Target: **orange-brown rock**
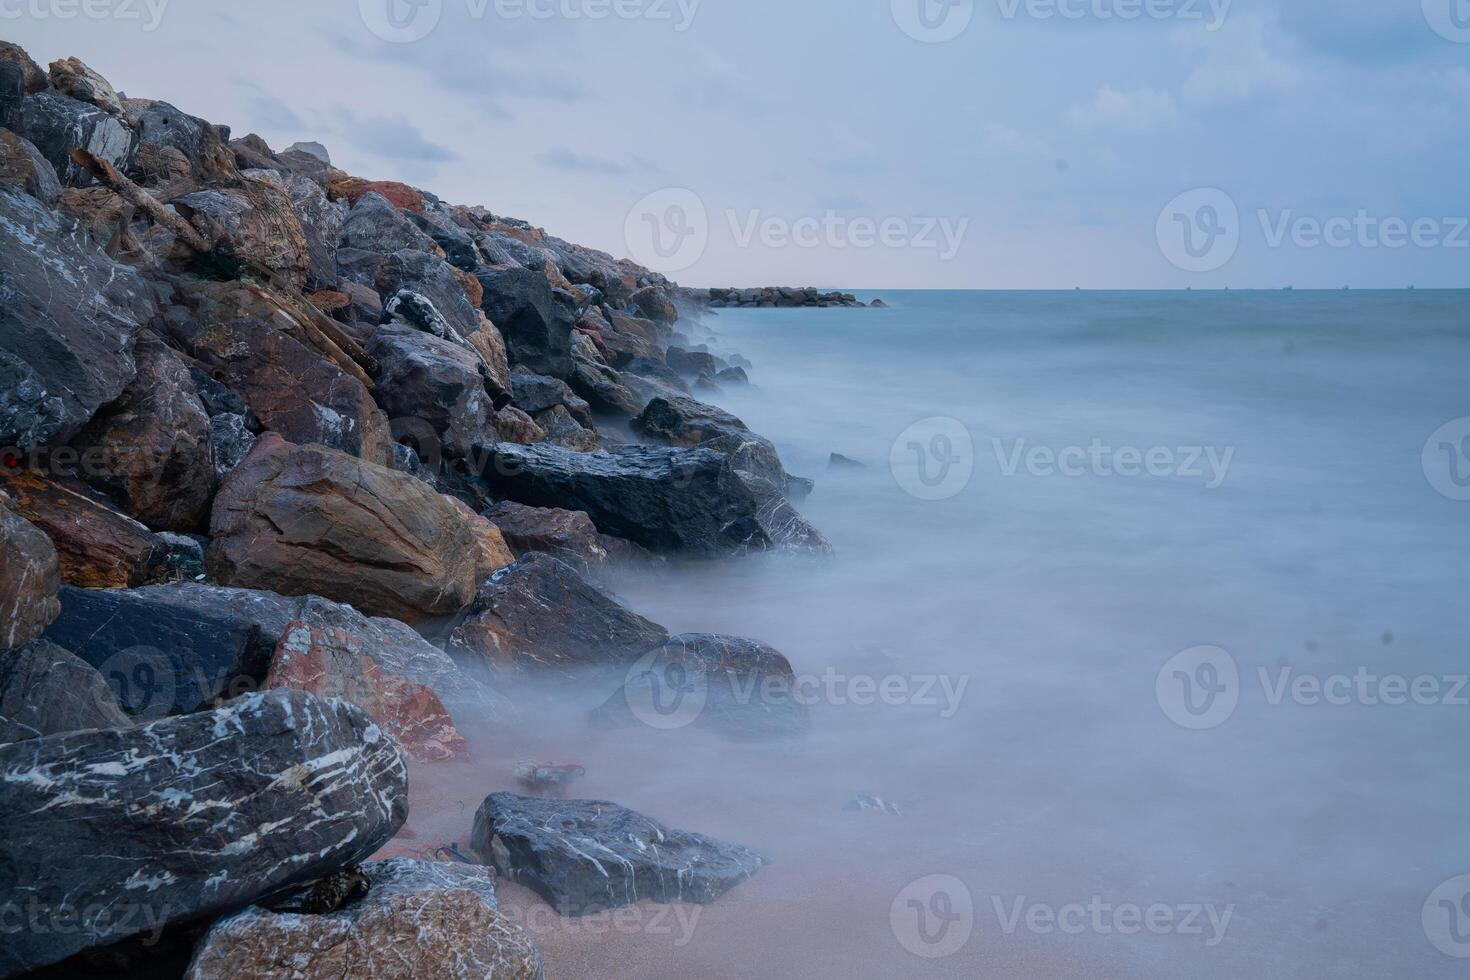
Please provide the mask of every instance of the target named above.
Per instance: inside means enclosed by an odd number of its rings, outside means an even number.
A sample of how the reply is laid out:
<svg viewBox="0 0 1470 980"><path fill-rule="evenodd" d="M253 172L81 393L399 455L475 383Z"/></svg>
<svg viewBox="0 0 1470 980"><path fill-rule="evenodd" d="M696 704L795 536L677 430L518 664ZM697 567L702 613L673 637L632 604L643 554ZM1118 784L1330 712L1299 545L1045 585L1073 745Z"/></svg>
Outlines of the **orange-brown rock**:
<svg viewBox="0 0 1470 980"><path fill-rule="evenodd" d="M199 943L185 980L342 980L542 980L540 955L523 930L497 909L493 868L395 858L363 865L360 872L372 884L363 898L328 914L299 914L300 897L289 896L271 911L258 905L214 924Z"/></svg>
<svg viewBox="0 0 1470 980"><path fill-rule="evenodd" d="M528 445L543 441L546 437L545 431L525 412L514 406L507 406L497 412L495 423L497 431L502 441L518 444Z"/></svg>
<svg viewBox="0 0 1470 980"><path fill-rule="evenodd" d="M477 514L466 504L456 498L446 496L476 538L479 553L477 583L483 583L492 573L513 563L516 559L497 525L485 517Z"/></svg>
<svg viewBox="0 0 1470 980"><path fill-rule="evenodd" d="M451 272L464 289L467 297L473 307L479 309L483 302L483 287L475 276L467 271L453 267L451 267Z"/></svg>
<svg viewBox="0 0 1470 980"><path fill-rule="evenodd" d="M8 129L0 128L0 185L12 185L49 204L54 204L62 190L55 170L34 145Z"/></svg>
<svg viewBox="0 0 1470 980"><path fill-rule="evenodd" d="M169 549L166 544L138 522L115 511L71 480L50 480L31 467L0 467L0 485L15 501L14 510L49 536L56 550L63 583L83 588L126 588L144 585L155 577Z"/></svg>
<svg viewBox="0 0 1470 980"><path fill-rule="evenodd" d="M351 303L351 298L345 293L328 289L323 289L310 294L306 297L314 306L326 313L335 313L348 307Z"/></svg>
<svg viewBox="0 0 1470 980"><path fill-rule="evenodd" d="M174 203L195 213L193 224L209 237L222 238L221 243L241 262L285 287L298 291L304 287L310 262L308 243L289 194L274 172L255 172L251 177L243 177L238 187L201 191L183 196Z"/></svg>
<svg viewBox="0 0 1470 980"><path fill-rule="evenodd" d="M292 595L314 594L353 605L366 614L417 622L463 609L474 598L482 555L477 537L448 500L416 478L319 445L297 446L273 432L263 435L250 454L226 479L214 503L207 567L219 583Z"/></svg>
<svg viewBox="0 0 1470 980"><path fill-rule="evenodd" d="M334 201L342 200L353 206L367 193L379 193L397 208L422 212L425 203L422 193L409 185L393 181L369 181L344 175L340 178L330 181L327 188L329 198Z"/></svg>
<svg viewBox="0 0 1470 980"><path fill-rule="evenodd" d="M180 304L166 319L170 336L220 381L241 394L265 426L298 443L318 443L385 465L392 460L392 444L387 418L372 399L362 366L340 344L360 350L344 333L335 339L323 335L321 319L340 331L340 327L317 312L318 319L308 310L296 309L290 298L240 283L189 282L179 293Z"/></svg>
<svg viewBox="0 0 1470 980"><path fill-rule="evenodd" d="M106 187L95 185L86 188L68 187L63 190L57 203L59 209L75 217L98 245L105 246L111 241L118 228L127 203L117 194Z"/></svg>
<svg viewBox="0 0 1470 980"><path fill-rule="evenodd" d="M0 491L0 552L5 558L0 564L0 652L24 645L39 636L61 612L58 596L60 577L57 554L49 538L32 524L11 510L9 498Z"/></svg>
<svg viewBox="0 0 1470 980"><path fill-rule="evenodd" d="M210 420L186 365L154 335L146 332L140 336L134 353L139 373L117 401L101 410L74 443L87 452L91 460L82 473L85 479L118 500L132 516L158 531L192 532L203 527L217 480L212 456Z"/></svg>
<svg viewBox="0 0 1470 980"><path fill-rule="evenodd" d="M116 91L106 79L75 57L54 61L49 68L49 75L52 85L61 92L79 101L94 105L116 116L123 116L123 106Z"/></svg>
<svg viewBox="0 0 1470 980"><path fill-rule="evenodd" d="M426 762L444 761L466 754L468 747L436 693L428 687L384 671L365 654L360 640L341 627L320 628L298 621L288 625L277 646L264 685L266 689L289 688L329 698L341 698L357 704L390 733L409 757Z"/></svg>

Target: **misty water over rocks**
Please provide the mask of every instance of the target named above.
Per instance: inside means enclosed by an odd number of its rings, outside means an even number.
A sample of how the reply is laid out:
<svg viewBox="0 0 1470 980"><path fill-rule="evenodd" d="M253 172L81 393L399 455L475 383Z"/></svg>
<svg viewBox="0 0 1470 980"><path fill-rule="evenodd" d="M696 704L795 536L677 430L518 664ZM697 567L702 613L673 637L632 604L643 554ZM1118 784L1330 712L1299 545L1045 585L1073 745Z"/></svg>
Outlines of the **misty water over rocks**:
<svg viewBox="0 0 1470 980"><path fill-rule="evenodd" d="M818 482L802 511L833 540L835 558L767 557L618 573L611 585L627 604L673 631L747 634L785 651L810 702L810 735L749 744L698 729L595 731L583 721L606 691L549 700L518 734L493 741L496 755L573 758L588 769L576 795L606 799L761 850L775 863L683 928L655 929L645 920L595 936L549 919L531 931L551 964L570 977L625 961L651 977L1454 977L1462 967L1426 942L1425 897L1469 867L1460 756L1466 733L1466 506L1434 492L1420 457L1430 433L1465 412L1463 366L1470 362L1465 293L883 294L892 310L728 310L713 318L713 347L750 356L754 386L706 396L775 440L790 471ZM973 441L972 474L957 490L961 433ZM535 913L529 894L507 883L501 893ZM863 793L893 806L844 809ZM471 800L491 788L478 765ZM828 467L834 451L866 465Z"/></svg>

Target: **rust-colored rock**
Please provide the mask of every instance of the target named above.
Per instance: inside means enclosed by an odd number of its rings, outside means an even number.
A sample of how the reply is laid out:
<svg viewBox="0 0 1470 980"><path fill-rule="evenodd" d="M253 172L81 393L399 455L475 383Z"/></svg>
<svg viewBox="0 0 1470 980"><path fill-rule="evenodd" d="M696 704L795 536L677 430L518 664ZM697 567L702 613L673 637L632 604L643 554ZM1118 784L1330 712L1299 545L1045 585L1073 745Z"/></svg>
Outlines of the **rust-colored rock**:
<svg viewBox="0 0 1470 980"><path fill-rule="evenodd" d="M56 89L76 100L94 105L120 118L123 114L123 105L116 91L108 81L77 58L71 57L53 62L49 68L50 81Z"/></svg>
<svg viewBox="0 0 1470 980"><path fill-rule="evenodd" d="M345 293L328 289L323 289L309 294L307 298L314 306L326 313L333 314L345 309L351 305L352 299Z"/></svg>
<svg viewBox="0 0 1470 980"><path fill-rule="evenodd" d="M417 622L463 609L474 598L481 553L479 542L451 503L420 480L319 445L296 446L272 432L263 435L247 458L226 479L214 503L207 567L220 584L274 591L286 595L314 594L353 605L366 614Z"/></svg>
<svg viewBox="0 0 1470 980"><path fill-rule="evenodd" d="M295 895L274 906L280 913L257 906L216 923L200 942L185 980L342 980L542 980L541 956L521 928L497 910L493 869L461 864L434 863L396 858L365 864L360 871L372 884L365 897L334 912L316 915L283 910L300 903Z"/></svg>
<svg viewBox="0 0 1470 980"><path fill-rule="evenodd" d="M520 556L535 551L550 554L572 565L585 574L590 570L606 563L609 556L595 525L585 512L560 509L531 507L506 500L486 513L486 518L494 522L508 545Z"/></svg>
<svg viewBox="0 0 1470 980"><path fill-rule="evenodd" d="M25 645L40 635L60 613L58 595L60 576L57 554L49 538L31 523L10 510L10 499L0 491L0 553L5 557L0 563L0 652Z"/></svg>
<svg viewBox="0 0 1470 980"><path fill-rule="evenodd" d="M451 272L464 289L467 297L472 305L477 309L481 307L483 300L483 288L478 279L468 271L451 267Z"/></svg>
<svg viewBox="0 0 1470 980"><path fill-rule="evenodd" d="M200 528L207 517L216 481L211 445L211 423L186 365L155 336L147 332L141 334L134 353L139 373L120 398L97 415L75 442L93 458L82 474L91 483L118 499L130 515L158 531L192 532Z"/></svg>
<svg viewBox="0 0 1470 980"><path fill-rule="evenodd" d="M502 441L525 445L541 442L546 438L546 433L527 413L513 406L508 406L498 411L496 419L496 429Z"/></svg>
<svg viewBox="0 0 1470 980"><path fill-rule="evenodd" d="M332 200L343 200L353 206L368 193L378 193L398 208L422 212L425 202L422 192L408 185L393 181L367 181L360 178L346 176L329 182L327 189L328 195Z"/></svg>
<svg viewBox="0 0 1470 980"><path fill-rule="evenodd" d="M32 469L0 466L0 488L7 490L15 501L14 510L49 536L56 550L63 583L83 588L125 588L145 585L157 575L169 547L143 525L109 508L81 486L50 480Z"/></svg>
<svg viewBox="0 0 1470 980"><path fill-rule="evenodd" d="M428 762L444 761L466 754L469 747L434 690L383 670L364 653L361 642L347 630L338 627L320 628L298 621L288 625L275 651L265 683L265 689L289 688L329 698L342 698L360 706L393 736L406 753L416 760Z"/></svg>
<svg viewBox="0 0 1470 980"><path fill-rule="evenodd" d="M497 525L485 517L477 514L466 504L456 498L446 497L476 538L479 556L477 568L477 583L483 583L492 573L513 563L516 558Z"/></svg>
<svg viewBox="0 0 1470 980"><path fill-rule="evenodd" d="M178 199L176 203L197 213L193 224L207 232L223 232L223 245L240 261L291 289L300 291L305 285L310 259L307 241L290 196L273 171L254 171L236 187L196 192Z"/></svg>
<svg viewBox="0 0 1470 980"><path fill-rule="evenodd" d="M372 399L363 369L333 338L325 337L309 311L295 310L289 298L242 284L191 282L179 297L181 303L165 318L170 335L221 382L240 393L264 425L296 443L318 443L385 465L392 461L392 442L387 419ZM338 339L356 349L356 344L344 334Z"/></svg>
<svg viewBox="0 0 1470 980"><path fill-rule="evenodd" d="M68 187L63 189L56 205L61 210L75 217L97 244L106 246L117 231L127 203L116 193L105 187L95 185L86 188Z"/></svg>

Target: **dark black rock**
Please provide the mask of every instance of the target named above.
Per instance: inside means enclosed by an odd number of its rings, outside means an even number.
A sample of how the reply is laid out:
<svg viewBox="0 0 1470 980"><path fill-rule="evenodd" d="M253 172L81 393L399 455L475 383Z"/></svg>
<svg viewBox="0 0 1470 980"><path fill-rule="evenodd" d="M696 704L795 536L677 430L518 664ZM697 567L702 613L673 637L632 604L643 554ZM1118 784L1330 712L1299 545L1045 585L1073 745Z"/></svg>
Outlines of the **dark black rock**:
<svg viewBox="0 0 1470 980"><path fill-rule="evenodd" d="M595 410L611 415L626 418L637 415L646 403L624 385L619 373L604 363L574 353L572 374L568 378L569 385Z"/></svg>
<svg viewBox="0 0 1470 980"><path fill-rule="evenodd" d="M497 441L492 397L486 387L478 355L471 349L402 324L384 324L366 352L381 365L373 396L391 419L412 419L432 429L441 452L450 457L467 457L473 447Z"/></svg>
<svg viewBox="0 0 1470 980"><path fill-rule="evenodd" d="M109 260L72 217L47 209L37 199L17 190L0 187L0 319L0 446L32 447L72 439L102 406L118 399L137 371L132 355L138 331L157 314L153 295L138 272Z"/></svg>
<svg viewBox="0 0 1470 980"><path fill-rule="evenodd" d="M207 539L169 532L161 532L157 536L169 549L163 560L163 578L168 581L193 581L201 579L207 574L204 564Z"/></svg>
<svg viewBox="0 0 1470 980"><path fill-rule="evenodd" d="M533 372L565 379L571 372L571 335L575 317L575 304L569 295L553 290L544 273L520 267L500 268L479 267L475 273L483 288L483 311L504 336L511 365L523 365Z"/></svg>
<svg viewBox="0 0 1470 980"><path fill-rule="evenodd" d="M594 723L614 727L642 723L661 730L677 730L689 725L704 726L741 739L804 733L809 727L808 709L800 698L790 661L775 649L750 639L709 634L688 634L673 637L663 647L639 660L630 671L622 687L591 715Z"/></svg>
<svg viewBox="0 0 1470 980"><path fill-rule="evenodd" d="M481 588L467 616L453 632L451 648L478 658L495 671L535 672L553 670L568 674L625 669L642 655L664 644L669 634L664 628L634 613L583 579L572 566L548 554L535 551L493 574Z"/></svg>
<svg viewBox="0 0 1470 980"><path fill-rule="evenodd" d="M86 186L93 181L69 156L71 149L83 149L121 169L128 167L136 146L134 133L122 120L104 110L49 90L26 98L23 109L25 135L52 165L62 183L71 186Z"/></svg>
<svg viewBox="0 0 1470 980"><path fill-rule="evenodd" d="M451 216L440 211L438 206L428 205L423 213L408 211L404 214L418 229L430 237L445 253L446 260L453 266L468 271L473 271L482 259L473 239L467 231L456 224Z"/></svg>
<svg viewBox="0 0 1470 980"><path fill-rule="evenodd" d="M141 590L84 590L64 586L61 591L62 613L42 637L69 650L98 670L113 690L124 711L134 718L150 721L171 715L194 712L261 686L280 634L263 633L256 624L224 611L196 611L156 601Z"/></svg>
<svg viewBox="0 0 1470 980"><path fill-rule="evenodd" d="M37 640L15 650L0 653L0 744L82 730L131 727L133 722L120 708L110 688L96 669L64 649L44 640Z"/></svg>
<svg viewBox="0 0 1470 980"><path fill-rule="evenodd" d="M866 469L866 464L862 462L837 453L831 453L829 460L829 469L843 469L847 470L862 469Z"/></svg>
<svg viewBox="0 0 1470 980"><path fill-rule="evenodd" d="M393 836L408 816L406 766L389 736L356 705L283 691L245 696L216 711L163 720L141 728L58 735L0 746L0 864L7 882L25 883L24 890L8 897L49 927L21 930L0 943L0 975L9 976L168 925L228 913L282 889L364 860Z"/></svg>
<svg viewBox="0 0 1470 980"><path fill-rule="evenodd" d="M667 827L633 811L609 802L548 800L498 793L489 795L476 814L472 845L500 874L537 892L563 916L582 916L643 901L708 904L754 875L768 859L742 846Z"/></svg>
<svg viewBox="0 0 1470 980"><path fill-rule="evenodd" d="M531 415L564 403L571 391L567 384L559 379L537 374L518 366L511 374L511 380L513 392L513 403L519 408Z"/></svg>
<svg viewBox="0 0 1470 980"><path fill-rule="evenodd" d="M243 396L238 392L219 381L197 364L191 364L189 370L198 395L208 415L212 417L225 414L235 414L249 418L252 414Z"/></svg>
<svg viewBox="0 0 1470 980"><path fill-rule="evenodd" d="M655 551L710 557L750 550L789 549L822 553L831 550L826 540L787 503L780 489L768 481L737 470L726 454L709 449L622 446L598 452L575 452L546 444L526 446L503 443L488 452L483 478L501 496L529 505L586 511L602 532L627 539Z"/></svg>

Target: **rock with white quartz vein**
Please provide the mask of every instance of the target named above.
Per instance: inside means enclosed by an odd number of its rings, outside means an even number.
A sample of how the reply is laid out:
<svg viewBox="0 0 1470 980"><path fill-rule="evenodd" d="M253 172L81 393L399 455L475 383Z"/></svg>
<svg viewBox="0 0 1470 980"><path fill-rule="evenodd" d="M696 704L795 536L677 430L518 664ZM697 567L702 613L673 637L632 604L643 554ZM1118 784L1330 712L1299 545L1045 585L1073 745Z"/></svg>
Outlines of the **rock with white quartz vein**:
<svg viewBox="0 0 1470 980"><path fill-rule="evenodd" d="M493 865L500 874L535 891L565 916L582 916L643 901L707 904L752 876L768 859L743 846L668 827L636 812L609 802L549 800L498 793L488 796L476 815L472 843L482 860Z"/></svg>
<svg viewBox="0 0 1470 980"><path fill-rule="evenodd" d="M141 728L63 734L0 746L0 906L21 908L52 928L26 929L0 941L0 978L62 961L76 953L180 922L234 912L261 898L365 859L395 834L407 817L407 774L394 742L358 707L297 692L273 692L243 697L216 711L171 718Z"/></svg>
<svg viewBox="0 0 1470 980"><path fill-rule="evenodd" d="M185 980L223 980L247 976L253 980L388 980L541 980L540 955L522 930L497 910L493 872L488 868L400 859L364 864L362 871L373 883L366 897L337 911L320 915L273 912L258 905L215 924L200 942Z"/></svg>

